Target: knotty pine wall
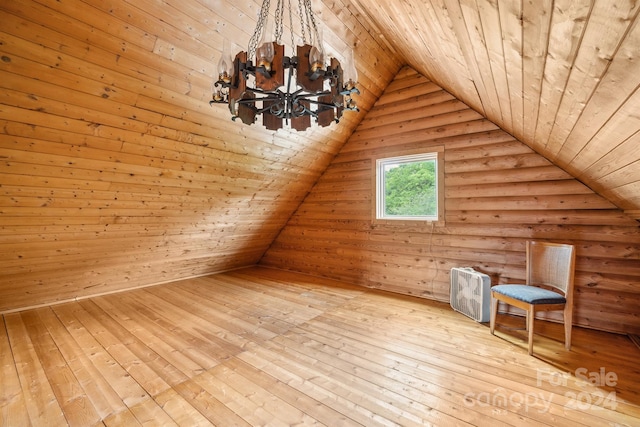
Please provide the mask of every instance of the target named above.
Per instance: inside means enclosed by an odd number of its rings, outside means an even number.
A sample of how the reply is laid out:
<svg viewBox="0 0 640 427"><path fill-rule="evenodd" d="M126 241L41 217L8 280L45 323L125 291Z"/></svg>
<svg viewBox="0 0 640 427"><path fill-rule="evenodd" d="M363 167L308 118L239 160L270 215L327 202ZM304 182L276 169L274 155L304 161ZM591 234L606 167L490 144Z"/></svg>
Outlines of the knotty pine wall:
<svg viewBox="0 0 640 427"><path fill-rule="evenodd" d="M345 115L339 124L305 132L267 131L260 125L246 126L232 120L226 105L208 105L218 59L225 36L244 44L250 39L261 1L224 2L134 0L101 1L0 0L0 312L144 286L256 264L349 135L400 68L402 62L357 23L345 27L335 14L344 14L338 4L333 11L321 5L327 46L339 53L357 43L359 64L376 64L359 72L361 83L367 87L358 100L363 112Z"/></svg>
<svg viewBox="0 0 640 427"><path fill-rule="evenodd" d="M606 200L410 68L404 68L391 83L292 217L261 261L263 265L348 281L371 287L443 301L449 301L449 272L452 267L470 266L491 276L493 284L524 281L525 262L524 255L526 239L537 239L571 243L577 246L575 321L578 325L619 332L640 334L640 230L638 223ZM373 222L373 165L377 159L420 148L426 150L444 146L445 188L445 223L380 225Z"/></svg>

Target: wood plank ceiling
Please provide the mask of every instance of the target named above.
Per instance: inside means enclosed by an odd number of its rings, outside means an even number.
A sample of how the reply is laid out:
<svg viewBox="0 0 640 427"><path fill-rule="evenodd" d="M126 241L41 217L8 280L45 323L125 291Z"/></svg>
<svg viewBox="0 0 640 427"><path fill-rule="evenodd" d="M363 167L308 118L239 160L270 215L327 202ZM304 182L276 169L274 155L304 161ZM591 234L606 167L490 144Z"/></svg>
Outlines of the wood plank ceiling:
<svg viewBox="0 0 640 427"><path fill-rule="evenodd" d="M350 10L360 11L369 29L377 32L394 47L406 62L501 127L617 205L640 219L640 67L637 62L640 51L639 3L634 1L589 0L543 0L539 1L487 0L438 0L387 2L368 0L348 0Z"/></svg>
<svg viewBox="0 0 640 427"><path fill-rule="evenodd" d="M314 2L329 53L341 59L353 45L363 94L357 98L362 112L345 116L340 124L301 133L285 131L269 132L260 126L234 123L225 107L207 105L224 37L246 46L253 29L261 1L201 0L29 0L0 2L0 311L162 282L255 264L400 68L408 64L636 218L640 218L640 96L638 3L627 1L521 1L445 0L386 2L371 0L328 0ZM287 28L283 40L291 39Z"/></svg>

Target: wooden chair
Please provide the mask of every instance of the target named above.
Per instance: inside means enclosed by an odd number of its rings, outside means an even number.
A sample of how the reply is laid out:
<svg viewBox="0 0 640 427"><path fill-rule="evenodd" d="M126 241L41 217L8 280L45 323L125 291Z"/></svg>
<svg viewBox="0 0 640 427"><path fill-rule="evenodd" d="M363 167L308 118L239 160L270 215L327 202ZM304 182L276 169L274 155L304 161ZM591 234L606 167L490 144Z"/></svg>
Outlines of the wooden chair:
<svg viewBox="0 0 640 427"><path fill-rule="evenodd" d="M526 325L528 333L528 350L530 356L533 352L533 335L535 314L539 311L564 310L565 348L570 351L571 345L571 338L573 303L573 289L575 262L575 249L573 245L541 242L527 241L526 248L526 284L511 284L497 285L491 288L491 299L490 332L494 333L499 301L526 310Z"/></svg>

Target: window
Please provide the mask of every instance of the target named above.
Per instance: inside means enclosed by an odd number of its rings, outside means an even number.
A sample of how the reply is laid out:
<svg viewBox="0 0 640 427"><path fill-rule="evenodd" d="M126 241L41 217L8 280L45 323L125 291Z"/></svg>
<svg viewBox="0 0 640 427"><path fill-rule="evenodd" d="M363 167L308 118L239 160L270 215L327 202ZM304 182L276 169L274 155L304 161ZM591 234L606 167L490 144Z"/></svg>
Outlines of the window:
<svg viewBox="0 0 640 427"><path fill-rule="evenodd" d="M442 180L440 176L442 172L439 163L439 157L437 151L432 153L418 154L378 159L376 161L376 219L389 220L404 220L439 221L442 207L442 193L439 189Z"/></svg>

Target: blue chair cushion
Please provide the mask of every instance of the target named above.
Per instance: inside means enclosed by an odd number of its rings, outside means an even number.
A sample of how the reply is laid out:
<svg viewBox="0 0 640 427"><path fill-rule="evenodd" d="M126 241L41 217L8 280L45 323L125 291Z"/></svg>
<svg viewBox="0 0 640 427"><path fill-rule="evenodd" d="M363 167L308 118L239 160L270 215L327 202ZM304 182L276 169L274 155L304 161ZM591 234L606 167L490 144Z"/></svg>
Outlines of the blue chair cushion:
<svg viewBox="0 0 640 427"><path fill-rule="evenodd" d="M492 286L491 291L534 305L539 304L555 304L566 303L566 298L560 294L549 290L533 286L512 284L507 284L503 285Z"/></svg>

